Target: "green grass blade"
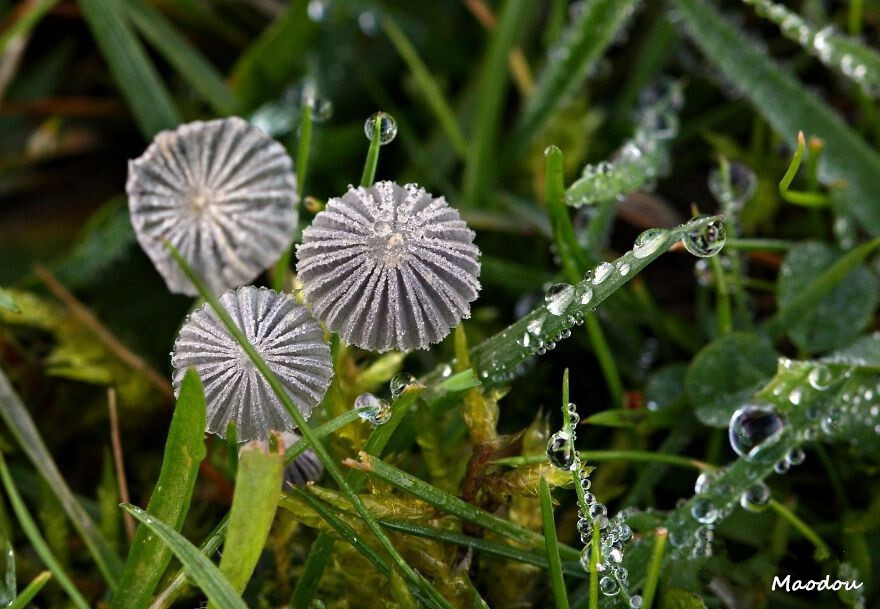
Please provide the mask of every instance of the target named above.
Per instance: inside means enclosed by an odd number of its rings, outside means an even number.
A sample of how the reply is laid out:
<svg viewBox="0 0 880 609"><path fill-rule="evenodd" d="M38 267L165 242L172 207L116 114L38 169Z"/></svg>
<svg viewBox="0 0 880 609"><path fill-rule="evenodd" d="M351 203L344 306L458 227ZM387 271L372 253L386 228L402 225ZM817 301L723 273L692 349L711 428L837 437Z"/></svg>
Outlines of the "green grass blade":
<svg viewBox="0 0 880 609"><path fill-rule="evenodd" d="M210 106L219 115L231 115L237 113L237 103L222 75L202 54L196 47L165 19L163 15L151 5L142 0L125 0L123 5L134 26L180 75Z"/></svg>
<svg viewBox="0 0 880 609"><path fill-rule="evenodd" d="M467 143L453 111L449 105L436 81L412 44L405 34L390 17L384 17L382 21L382 28L409 69L420 89L429 107L460 157L465 157L467 153Z"/></svg>
<svg viewBox="0 0 880 609"><path fill-rule="evenodd" d="M327 562L332 554L334 545L334 539L323 532L316 539L312 545L301 575L295 588L289 604L292 609L310 609L314 595L317 589Z"/></svg>
<svg viewBox="0 0 880 609"><path fill-rule="evenodd" d="M500 125L500 114L508 86L507 73L508 53L515 43L522 27L528 16L533 4L527 0L506 0L501 10L497 28L492 34L486 58L483 65L478 84L476 117L474 121L475 131L472 136L463 178L462 199L465 204L472 206L486 206L489 188L494 180L497 151L497 138Z"/></svg>
<svg viewBox="0 0 880 609"><path fill-rule="evenodd" d="M156 487L146 508L155 518L167 523L175 531L181 530L188 511L200 464L206 453L204 438L206 423L206 406L201 382L194 370L188 370L183 381L170 426L161 468ZM119 589L112 599L110 609L138 609L146 606L155 588L172 557L172 549L155 536L148 527L140 526L136 532L132 547L121 576Z"/></svg>
<svg viewBox="0 0 880 609"><path fill-rule="evenodd" d="M175 127L181 120L168 92L142 46L131 29L123 14L120 0L79 0L80 9L113 76L132 112L133 116L145 138L150 139L159 131Z"/></svg>
<svg viewBox="0 0 880 609"><path fill-rule="evenodd" d="M3 455L0 452L0 476L8 499L22 528L38 556L49 569L75 606L79 609L89 609L89 604L77 589L66 573L41 534L22 499L7 468Z"/></svg>
<svg viewBox="0 0 880 609"><path fill-rule="evenodd" d="M584 5L578 16L568 27L558 48L551 51L551 56L538 77L534 90L525 107L514 132L512 151L520 150L560 106L565 103L583 82L605 52L638 4L637 0L592 0Z"/></svg>
<svg viewBox="0 0 880 609"><path fill-rule="evenodd" d="M661 527L656 530L653 543L646 581L643 590L643 605L644 609L651 609L659 578L665 546L668 535L668 531Z"/></svg>
<svg viewBox="0 0 880 609"><path fill-rule="evenodd" d="M238 592L243 591L253 572L268 537L280 498L284 467L282 448L277 446L273 451L271 438L268 449L259 443L251 443L244 446L240 452L238 470L224 548L219 567L221 572Z"/></svg>
<svg viewBox="0 0 880 609"><path fill-rule="evenodd" d="M45 585L52 577L51 571L44 571L35 576L34 578L16 598L12 604L8 605L7 609L24 609L29 606L30 601L40 592Z"/></svg>
<svg viewBox="0 0 880 609"><path fill-rule="evenodd" d="M380 135L382 127L382 114L378 112L373 125L373 133L370 139L366 160L359 185L366 188L374 185L380 149L382 144Z"/></svg>
<svg viewBox="0 0 880 609"><path fill-rule="evenodd" d="M6 27L0 36L0 55L4 54L10 41L21 35L29 33L44 16L57 4L59 0L39 0L25 5L23 12L13 23Z"/></svg>
<svg viewBox="0 0 880 609"><path fill-rule="evenodd" d="M220 609L248 609L238 594L213 563L179 533L165 523L138 507L123 503L122 507L148 528L156 536L169 546L173 552L184 566L187 572L206 595L210 601Z"/></svg>
<svg viewBox="0 0 880 609"><path fill-rule="evenodd" d="M557 539L551 495L546 479L542 477L540 481L540 500L546 551L550 581L550 585L556 609L569 609L569 603L564 580Z"/></svg>
<svg viewBox="0 0 880 609"><path fill-rule="evenodd" d="M292 417L298 429L330 475L336 482L371 531L409 581L416 586L431 586L409 566L365 506L356 493L347 482L339 467L296 406L278 378L222 305L219 300L208 288L202 279L182 257L174 247L166 243L173 257L184 272L197 288L200 294L214 311L229 332L239 344L265 379L275 395Z"/></svg>
<svg viewBox="0 0 880 609"><path fill-rule="evenodd" d="M103 576L112 589L116 588L122 568L122 563L95 523L89 516L70 490L52 458L50 453L42 439L30 414L10 384L4 373L0 369L0 414L12 434L32 463L54 493L84 541Z"/></svg>
<svg viewBox="0 0 880 609"><path fill-rule="evenodd" d="M694 41L709 61L716 66L727 79L735 83L770 125L794 148L799 130L804 130L807 136L821 137L825 145L820 166L820 178L826 185L841 181L846 183L851 193L851 212L872 236L880 235L880 206L875 204L876 193L880 191L880 156L828 106L787 72L778 67L760 47L724 19L710 4L697 0L670 0Z"/></svg>

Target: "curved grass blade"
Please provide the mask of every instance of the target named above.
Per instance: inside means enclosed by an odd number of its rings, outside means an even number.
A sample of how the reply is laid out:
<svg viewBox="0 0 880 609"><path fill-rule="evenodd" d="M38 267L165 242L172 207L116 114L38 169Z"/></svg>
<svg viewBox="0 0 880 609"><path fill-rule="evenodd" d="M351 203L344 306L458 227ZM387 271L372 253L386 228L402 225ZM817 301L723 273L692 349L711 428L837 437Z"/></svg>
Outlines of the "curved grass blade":
<svg viewBox="0 0 880 609"><path fill-rule="evenodd" d="M540 481L540 500L546 551L550 581L550 585L556 609L568 609L569 605L559 553L552 503L549 487L544 476Z"/></svg>
<svg viewBox="0 0 880 609"><path fill-rule="evenodd" d="M799 130L822 139L825 145L819 173L822 183L845 182L851 194L850 211L872 236L880 235L880 206L875 204L876 193L880 191L880 156L826 104L789 74L778 67L760 47L724 19L710 4L697 0L668 0L676 8L691 37L709 61L717 67L730 81L734 82L773 128L794 148Z"/></svg>
<svg viewBox="0 0 880 609"><path fill-rule="evenodd" d="M832 25L817 29L799 15L781 4L766 0L742 0L747 4L753 5L759 15L768 19L778 26L784 36L800 44L803 49L820 60L823 64L839 72L859 85L865 94L876 99L880 96L880 54L857 39L836 32Z"/></svg>
<svg viewBox="0 0 880 609"><path fill-rule="evenodd" d="M183 381L170 426L161 468L157 484L146 509L157 519L169 524L173 530L180 531L188 511L200 464L206 454L204 439L206 423L206 406L201 382L194 370L188 370ZM172 557L172 549L165 544L144 525L137 529L120 581L120 585L110 604L110 609L138 609L146 606L155 588Z"/></svg>
<svg viewBox="0 0 880 609"><path fill-rule="evenodd" d="M159 131L172 128L182 121L165 86L140 43L131 29L122 12L122 3L117 0L78 0L82 13L109 68L132 112L133 116L145 138L150 139Z"/></svg>
<svg viewBox="0 0 880 609"><path fill-rule="evenodd" d="M44 571L35 576L20 594L16 598L12 604L8 605L6 609L24 609L29 606L30 601L40 592L45 585L52 577L51 571Z"/></svg>
<svg viewBox="0 0 880 609"><path fill-rule="evenodd" d="M27 35L46 14L57 4L59 0L39 0L22 6L23 10L19 17L0 34L0 55L4 54L10 42L17 37L23 35Z"/></svg>
<svg viewBox="0 0 880 609"><path fill-rule="evenodd" d="M26 455L55 494L70 519L85 542L88 549L109 586L115 590L122 570L122 563L96 525L70 490L52 458L50 453L42 439L30 414L12 387L4 373L0 369L0 415Z"/></svg>
<svg viewBox="0 0 880 609"><path fill-rule="evenodd" d="M56 579L73 603L79 609L89 609L89 604L72 582L40 533L38 528L22 499L7 468L3 455L0 452L0 478L6 491L6 494L22 528L38 556L54 575Z"/></svg>
<svg viewBox="0 0 880 609"><path fill-rule="evenodd" d="M515 129L511 154L525 145L551 115L570 98L587 77L638 5L638 0L593 0L584 4L576 18L563 33L562 39L555 48L550 50L548 61L539 75L533 92L526 105Z"/></svg>
<svg viewBox="0 0 880 609"><path fill-rule="evenodd" d="M123 5L134 26L183 78L211 107L218 115L231 115L237 112L237 102L219 71L157 10L143 0L126 0Z"/></svg>
<svg viewBox="0 0 880 609"><path fill-rule="evenodd" d="M253 442L245 445L240 452L235 488L229 516L226 539L219 566L221 572L238 592L242 592L250 579L267 539L277 508L283 480L283 447L279 447L276 438L270 437L268 451L264 444Z"/></svg>
<svg viewBox="0 0 880 609"><path fill-rule="evenodd" d="M149 529L155 535L171 548L173 552L184 566L187 572L207 596L210 602L214 603L219 609L248 609L240 597L214 564L180 534L172 528L145 511L135 506L128 504L122 504L122 508L132 515Z"/></svg>

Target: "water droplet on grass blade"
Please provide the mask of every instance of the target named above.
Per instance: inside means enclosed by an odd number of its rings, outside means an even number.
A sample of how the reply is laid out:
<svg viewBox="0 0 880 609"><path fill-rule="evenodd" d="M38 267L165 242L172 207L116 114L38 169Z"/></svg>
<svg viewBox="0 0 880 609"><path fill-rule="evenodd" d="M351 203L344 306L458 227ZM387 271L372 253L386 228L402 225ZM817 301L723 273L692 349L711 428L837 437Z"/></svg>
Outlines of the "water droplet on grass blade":
<svg viewBox="0 0 880 609"><path fill-rule="evenodd" d="M575 462L575 458L574 451L570 436L564 432L560 431L553 434L549 439L546 450L548 458L553 466L565 470L570 470Z"/></svg>
<svg viewBox="0 0 880 609"><path fill-rule="evenodd" d="M387 422L390 418L392 413L391 408L388 402L377 397L371 393L366 392L359 395L355 400L354 407L359 410L366 409L359 414L360 418L374 425L381 425Z"/></svg>
<svg viewBox="0 0 880 609"><path fill-rule="evenodd" d="M833 374L827 366L820 364L815 367L808 375L807 380L812 387L817 390L826 390L830 385L833 378Z"/></svg>
<svg viewBox="0 0 880 609"><path fill-rule="evenodd" d="M769 503L771 495L769 488L762 482L757 482L746 489L740 497L740 505L745 509L752 512L761 512L766 508Z"/></svg>
<svg viewBox="0 0 880 609"><path fill-rule="evenodd" d="M575 291L574 287L568 284L559 283L549 288L545 294L545 301L548 311L555 316L561 315L571 303L574 298Z"/></svg>
<svg viewBox="0 0 880 609"><path fill-rule="evenodd" d="M608 576L603 576L600 581L600 588L604 595L609 596L615 595L619 590L619 586L616 581L612 578Z"/></svg>
<svg viewBox="0 0 880 609"><path fill-rule="evenodd" d="M772 446L779 438L785 428L785 422L774 406L768 404L764 405L747 405L737 410L730 419L728 433L731 446L737 454L750 461L758 460L766 448Z"/></svg>
<svg viewBox="0 0 880 609"><path fill-rule="evenodd" d="M685 247L692 255L700 257L710 257L718 253L724 246L726 239L726 230L722 221L716 220L707 223L704 225L686 232L682 240ZM705 215L695 217L693 220L698 220L710 217Z"/></svg>
<svg viewBox="0 0 880 609"><path fill-rule="evenodd" d="M666 240L668 233L667 229L653 228L644 231L637 237L634 243L633 255L637 258L642 259L656 252Z"/></svg>
<svg viewBox="0 0 880 609"><path fill-rule="evenodd" d="M366 136L368 140L372 141L378 124L379 126L379 141L380 145L385 145L394 140L397 134L397 124L395 119L389 114L380 111L373 114L365 121L364 130Z"/></svg>
<svg viewBox="0 0 880 609"><path fill-rule="evenodd" d="M389 386L392 399L396 400L408 386L416 382L416 378L412 375L404 372L395 375L390 382Z"/></svg>

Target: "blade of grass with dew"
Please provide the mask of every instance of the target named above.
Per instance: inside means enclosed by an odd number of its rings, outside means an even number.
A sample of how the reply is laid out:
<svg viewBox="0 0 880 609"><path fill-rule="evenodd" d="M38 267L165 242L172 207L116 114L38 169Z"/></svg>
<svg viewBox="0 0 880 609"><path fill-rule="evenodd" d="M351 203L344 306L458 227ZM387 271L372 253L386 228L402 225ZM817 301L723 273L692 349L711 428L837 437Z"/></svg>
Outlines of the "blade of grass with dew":
<svg viewBox="0 0 880 609"><path fill-rule="evenodd" d="M796 13L788 9L785 5L766 0L742 0L747 4L754 6L758 14L776 24L785 37L801 45L804 50L817 58L828 67L837 71L860 86L866 95L875 98L880 97L880 54L854 37L844 35L835 31L832 25L818 30Z"/></svg>
<svg viewBox="0 0 880 609"><path fill-rule="evenodd" d="M206 423L206 407L202 384L196 372L190 369L185 374L170 425L159 476L147 509L154 517L166 523L175 531L181 530L189 508L200 464L206 454L204 438ZM172 550L147 527L139 526L121 576L118 592L112 598L110 609L139 609L147 605L154 590L172 557Z"/></svg>
<svg viewBox="0 0 880 609"><path fill-rule="evenodd" d="M156 50L201 97L219 115L235 115L238 108L236 100L221 74L188 39L183 36L157 9L143 0L126 0L122 5L133 25Z"/></svg>
<svg viewBox="0 0 880 609"><path fill-rule="evenodd" d="M147 512L135 506L123 503L122 508L133 516L144 525L157 537L170 547L173 552L184 566L187 572L214 605L220 609L248 609L238 594L213 563L179 533Z"/></svg>
<svg viewBox="0 0 880 609"><path fill-rule="evenodd" d="M267 539L277 508L283 480L284 462L283 446L279 446L277 436L270 436L268 446L256 442L248 443L241 449L234 493L229 516L225 543L219 566L220 571L240 594L250 579ZM208 609L216 609L209 602Z"/></svg>
<svg viewBox="0 0 880 609"><path fill-rule="evenodd" d="M131 29L122 12L122 4L116 0L79 0L78 4L101 52L144 137L150 139L161 130L175 127L181 120L168 92L142 46Z"/></svg>
<svg viewBox="0 0 880 609"><path fill-rule="evenodd" d="M49 451L42 439L30 414L12 387L4 373L0 369L0 414L12 435L56 496L85 543L109 587L115 590L122 570L122 563L106 539L71 491L53 460Z"/></svg>
<svg viewBox="0 0 880 609"><path fill-rule="evenodd" d="M517 366L539 352L541 345L564 337L564 333L574 327L577 321L593 310L611 294L619 289L684 235L721 218L714 216L694 219L678 227L668 230L660 230L653 238L610 263L616 270L625 265L626 274L613 270L597 286L585 280L573 286L575 296L559 315L552 315L545 305L541 305L505 329L472 348L470 352L471 363L484 387L488 388L508 383L517 373ZM430 388L441 380L446 364L442 364L420 380ZM588 287L593 295L584 303L582 299Z"/></svg>
<svg viewBox="0 0 880 609"><path fill-rule="evenodd" d="M803 129L824 141L825 147L820 167L820 178L825 185L840 181L846 183L852 194L850 211L872 236L880 235L880 207L875 204L876 193L880 190L880 157L870 146L815 94L807 89L787 72L778 67L761 47L726 21L710 4L696 0L668 0L677 12L691 37L706 57L730 81L736 83L746 99L750 101L769 124L793 147L798 132Z"/></svg>
<svg viewBox="0 0 880 609"><path fill-rule="evenodd" d="M408 522L386 521L380 521L381 525L391 530L476 550L483 553L537 566L547 570L548 566L547 554L525 550L521 548L454 532L420 525ZM562 562L562 570L567 576L583 579L587 575L577 562L573 561Z"/></svg>
<svg viewBox="0 0 880 609"><path fill-rule="evenodd" d="M4 54L10 42L17 37L28 34L51 9L57 5L59 0L40 0L22 5L23 10L16 20L7 27L0 35L0 55Z"/></svg>
<svg viewBox="0 0 880 609"><path fill-rule="evenodd" d="M181 594L186 585L186 578L183 571L179 571L165 588L156 596L156 600L150 605L151 609L159 609L170 606ZM360 418L361 412L366 409L349 411L315 428L315 435L320 438L324 438L344 426ZM225 537L228 524L228 512L200 546L200 551L207 556L211 556L222 544ZM302 438L286 449L285 460L286 465L291 463L309 448L309 443Z"/></svg>
<svg viewBox="0 0 880 609"><path fill-rule="evenodd" d="M51 579L52 575L51 571L43 571L33 578L29 584L18 594L16 598L6 609L26 609L29 605L30 601L34 598Z"/></svg>
<svg viewBox="0 0 880 609"><path fill-rule="evenodd" d="M553 510L551 494L546 480L543 476L540 481L540 501L546 552L551 589L556 609L568 609L569 605L559 553Z"/></svg>
<svg viewBox="0 0 880 609"><path fill-rule="evenodd" d="M38 528L22 499L8 470L4 457L0 452L0 476L10 504L24 532L40 559L52 573L74 605L79 609L89 609L89 604L78 590L64 570L40 533Z"/></svg>
<svg viewBox="0 0 880 609"><path fill-rule="evenodd" d="M296 406L278 378L222 305L217 298L207 287L202 279L182 257L172 245L165 243L173 258L196 287L201 295L219 318L228 331L236 340L266 380L275 395L291 416L300 432L330 475L336 482L379 542L385 549L398 567L412 584L422 587L427 594L442 601L443 607L449 607L448 602L423 578L408 565L367 509L356 493L347 482L339 467Z"/></svg>
<svg viewBox="0 0 880 609"><path fill-rule="evenodd" d="M370 140L366 159L360 182L360 186L367 188L374 184L380 149L381 145L382 113L378 113L373 124L373 133Z"/></svg>
<svg viewBox="0 0 880 609"><path fill-rule="evenodd" d="M507 73L508 57L533 6L528 0L506 0L500 12L497 28L492 32L486 57L483 63L478 82L476 115L473 124L476 130L471 135L471 143L465 164L462 191L462 202L470 207L485 206L487 194L494 180L497 151L497 138L500 125L500 115L508 86Z"/></svg>
<svg viewBox="0 0 880 609"><path fill-rule="evenodd" d="M544 539L542 535L504 519L500 518L431 485L410 474L392 466L377 458L362 452L360 456L360 463L349 460L345 464L357 468L381 479L445 512L498 534L534 548L544 548ZM568 560L576 560L579 555L576 549L560 544L560 553Z"/></svg>
<svg viewBox="0 0 880 609"><path fill-rule="evenodd" d="M771 318L764 322L760 329L773 338L778 338L790 324L801 317L804 312L814 307L819 300L832 289L847 275L880 246L880 238L862 244L844 255L806 286L799 294L780 309Z"/></svg>
<svg viewBox="0 0 880 609"><path fill-rule="evenodd" d="M303 572L296 585L289 605L295 609L306 609L310 604L331 554L334 540L322 531L311 546ZM391 407L392 415L386 423L373 429L364 447L367 453L380 456L391 437L412 406L425 390L423 385L411 382L393 402ZM346 480L355 491L359 492L364 486L366 478L362 473L351 470L346 475Z"/></svg>
<svg viewBox="0 0 880 609"><path fill-rule="evenodd" d="M546 160L546 170L545 174L547 203L554 237L567 279L574 285L581 280L583 271L588 265L587 259L577 240L565 203L564 174L563 154L557 146L549 146L545 152ZM587 314L584 319L587 329L587 335L599 363L613 400L616 405L622 404L624 389L617 366L596 316Z"/></svg>
<svg viewBox="0 0 880 609"><path fill-rule="evenodd" d="M545 66L539 75L534 89L518 121L512 140L511 156L525 145L562 104L567 102L595 66L634 11L639 0L593 0L584 4L575 19L562 34L562 40L551 50Z"/></svg>
<svg viewBox="0 0 880 609"><path fill-rule="evenodd" d="M467 143L453 111L447 103L444 95L436 81L410 41L391 17L384 17L381 21L382 28L409 69L419 87L420 91L439 124L449 139L458 155L463 158L467 153Z"/></svg>

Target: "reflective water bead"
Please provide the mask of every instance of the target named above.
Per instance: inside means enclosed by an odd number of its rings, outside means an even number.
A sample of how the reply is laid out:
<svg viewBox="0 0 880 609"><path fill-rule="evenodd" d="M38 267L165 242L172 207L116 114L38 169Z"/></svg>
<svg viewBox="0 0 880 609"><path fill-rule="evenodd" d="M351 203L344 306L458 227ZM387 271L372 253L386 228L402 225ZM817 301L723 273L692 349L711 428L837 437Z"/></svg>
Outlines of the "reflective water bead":
<svg viewBox="0 0 880 609"><path fill-rule="evenodd" d="M656 252L666 240L668 235L668 230L657 228L653 228L644 231L637 237L634 243L633 255L637 258L642 259Z"/></svg>
<svg viewBox="0 0 880 609"><path fill-rule="evenodd" d="M790 469L791 465L784 459L778 461L774 464L773 468L776 473L781 475L787 473Z"/></svg>
<svg viewBox="0 0 880 609"><path fill-rule="evenodd" d="M579 560L580 564L584 571L590 573L591 553L591 543L585 543L584 547L581 551Z"/></svg>
<svg viewBox="0 0 880 609"><path fill-rule="evenodd" d="M643 598L639 595L634 595L630 597L630 609L641 609L643 605Z"/></svg>
<svg viewBox="0 0 880 609"><path fill-rule="evenodd" d="M728 167L728 180L725 180L721 169L715 169L710 172L708 183L709 190L717 201L726 202L735 207L740 207L753 197L757 186L757 179L754 172L747 166L741 163L730 163Z"/></svg>
<svg viewBox="0 0 880 609"><path fill-rule="evenodd" d="M768 505L770 500L771 494L769 487L762 482L756 482L747 488L740 496L740 505L745 509L752 512L759 512L764 510Z"/></svg>
<svg viewBox="0 0 880 609"><path fill-rule="evenodd" d="M584 500L588 505L596 503L596 499L595 497L591 492L585 491L584 494Z"/></svg>
<svg viewBox="0 0 880 609"><path fill-rule="evenodd" d="M447 378L451 376L453 371L452 366L448 364L444 364L441 369L441 376L445 378Z"/></svg>
<svg viewBox="0 0 880 609"><path fill-rule="evenodd" d="M797 447L792 449L786 454L785 459L787 463L791 466L796 466L801 464L804 462L806 455L802 448Z"/></svg>
<svg viewBox="0 0 880 609"><path fill-rule="evenodd" d="M833 373L828 367L822 364L818 364L808 375L807 380L812 387L817 390L824 390L829 387L833 379Z"/></svg>
<svg viewBox="0 0 880 609"><path fill-rule="evenodd" d="M789 394L789 400L793 406L799 405L802 399L803 395L803 391L799 388L794 388Z"/></svg>
<svg viewBox="0 0 880 609"><path fill-rule="evenodd" d="M726 230L723 222L719 220L715 220L707 223L700 227L686 232L682 239L684 246L692 255L700 257L710 257L718 253L724 246L726 239ZM702 215L694 218L692 221L707 218L710 216Z"/></svg>
<svg viewBox="0 0 880 609"><path fill-rule="evenodd" d="M632 530L630 526L624 523L620 525L619 536L620 540L624 542L629 541L632 537Z"/></svg>
<svg viewBox="0 0 880 609"><path fill-rule="evenodd" d="M607 557L610 562L618 564L622 562L623 558L623 553L621 549L612 547L607 553Z"/></svg>
<svg viewBox="0 0 880 609"><path fill-rule="evenodd" d="M585 536L589 539L592 535L593 529L592 524L590 520L582 517L578 519L576 527L578 531L582 538Z"/></svg>
<svg viewBox="0 0 880 609"><path fill-rule="evenodd" d="M412 375L404 372L395 375L390 382L390 391L392 399L396 400L408 386L416 382L416 378Z"/></svg>
<svg viewBox="0 0 880 609"><path fill-rule="evenodd" d="M628 263L624 262L620 262L617 267L618 271L619 272L621 276L625 276L629 273L630 269L630 265Z"/></svg>
<svg viewBox="0 0 880 609"><path fill-rule="evenodd" d="M322 123L327 121L332 117L333 111L333 104L329 99L317 96L312 96L305 101L311 107L312 115L312 120L317 123Z"/></svg>
<svg viewBox="0 0 880 609"><path fill-rule="evenodd" d="M608 576L603 576L600 581L600 588L604 595L611 596L618 593L619 587L616 581L612 578Z"/></svg>
<svg viewBox="0 0 880 609"><path fill-rule="evenodd" d="M587 305L591 300L593 296L593 291L591 287L584 285L580 291L579 302L583 305Z"/></svg>
<svg viewBox="0 0 880 609"><path fill-rule="evenodd" d="M379 111L370 116L365 122L364 127L365 134L368 140L372 141L378 125L379 133L378 132L380 145L385 145L394 140L397 134L397 124L395 119L389 114Z"/></svg>
<svg viewBox="0 0 880 609"><path fill-rule="evenodd" d="M531 345L531 337L529 333L525 332L518 340L518 342L522 347L527 348Z"/></svg>
<svg viewBox="0 0 880 609"><path fill-rule="evenodd" d="M607 507L601 503L597 502L590 505L589 509L589 513L591 518L596 519L600 516L607 516Z"/></svg>
<svg viewBox="0 0 880 609"><path fill-rule="evenodd" d="M580 478L580 482L581 488L585 491L589 490L591 487L591 482L590 478L583 474L582 474Z"/></svg>
<svg viewBox="0 0 880 609"><path fill-rule="evenodd" d="M527 328L528 332L535 336L540 336L542 331L545 318L543 315L539 315L539 316L535 318L530 320L527 324Z"/></svg>
<svg viewBox="0 0 880 609"><path fill-rule="evenodd" d="M614 269L613 265L608 262L604 262L594 269L593 274L593 278L592 283L595 285L602 283L605 279L609 277Z"/></svg>
<svg viewBox="0 0 880 609"><path fill-rule="evenodd" d="M551 464L560 469L567 470L571 469L575 462L575 456L570 436L562 431L553 434L550 438L548 442L546 451Z"/></svg>
<svg viewBox="0 0 880 609"><path fill-rule="evenodd" d="M549 288L545 294L545 303L549 312L556 316L561 315L573 300L575 291L573 286L568 284L560 283Z"/></svg>
<svg viewBox="0 0 880 609"><path fill-rule="evenodd" d="M392 413L391 408L388 402L377 397L371 393L366 392L361 394L355 399L354 406L357 410L366 409L359 413L360 418L374 425L381 425L387 422L390 418Z"/></svg>
<svg viewBox="0 0 880 609"><path fill-rule="evenodd" d="M606 515L600 515L594 519L594 523L600 530L604 530L609 526L610 522Z"/></svg>
<svg viewBox="0 0 880 609"><path fill-rule="evenodd" d="M718 478L720 472L717 470L708 470L699 474L694 486L694 494L700 494L707 490L711 483Z"/></svg>
<svg viewBox="0 0 880 609"><path fill-rule="evenodd" d="M756 460L761 457L764 450L775 443L781 435L786 425L785 421L773 405L767 404L757 404L755 405L747 405L737 410L731 418L728 431L730 445L736 453L750 461Z"/></svg>
<svg viewBox="0 0 880 609"><path fill-rule="evenodd" d="M694 502L691 508L691 515L699 522L706 524L711 524L717 519L718 513L717 509L711 500L704 498L697 498Z"/></svg>

